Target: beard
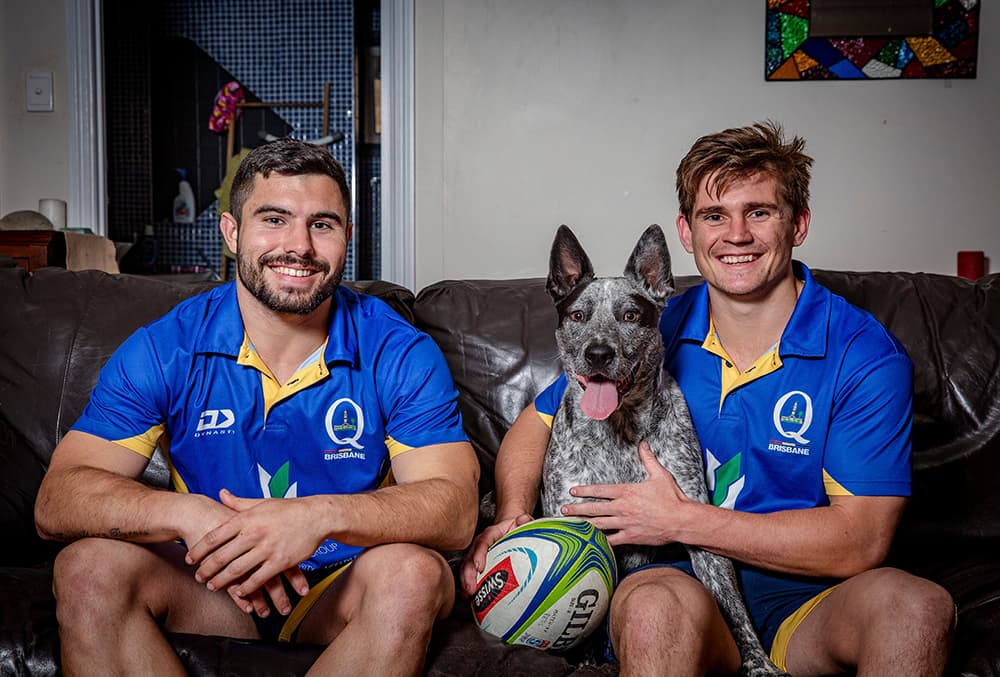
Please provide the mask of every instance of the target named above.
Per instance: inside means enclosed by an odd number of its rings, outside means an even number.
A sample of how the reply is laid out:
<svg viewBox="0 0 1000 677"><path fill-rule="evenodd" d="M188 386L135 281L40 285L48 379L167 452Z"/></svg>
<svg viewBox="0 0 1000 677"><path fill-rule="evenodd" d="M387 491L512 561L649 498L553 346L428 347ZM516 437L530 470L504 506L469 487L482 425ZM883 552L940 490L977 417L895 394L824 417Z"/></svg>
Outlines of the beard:
<svg viewBox="0 0 1000 677"><path fill-rule="evenodd" d="M240 281L249 292L268 309L278 313L307 315L317 309L324 301L332 296L341 282L343 271L343 263L331 272L329 264L318 260L290 255L279 255L263 256L255 262L241 252L237 250L236 263ZM269 285L265 279L265 269L272 264L309 266L319 271L323 277L319 283L311 289L290 291L282 290Z"/></svg>

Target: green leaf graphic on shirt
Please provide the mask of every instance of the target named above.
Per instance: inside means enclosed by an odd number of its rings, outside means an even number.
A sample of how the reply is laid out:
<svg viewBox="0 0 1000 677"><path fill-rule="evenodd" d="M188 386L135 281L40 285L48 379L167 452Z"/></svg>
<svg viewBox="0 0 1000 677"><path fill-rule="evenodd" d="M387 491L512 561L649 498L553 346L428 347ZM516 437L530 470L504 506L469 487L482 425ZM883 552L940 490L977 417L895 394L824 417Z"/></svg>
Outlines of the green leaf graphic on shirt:
<svg viewBox="0 0 1000 677"><path fill-rule="evenodd" d="M286 461L274 474L268 483L269 492L271 497L284 497L289 487L290 461Z"/></svg>
<svg viewBox="0 0 1000 677"><path fill-rule="evenodd" d="M712 495L712 504L719 507L726 499L728 495L730 487L740 478L741 454L737 454L725 463L718 467L715 471L715 486Z"/></svg>

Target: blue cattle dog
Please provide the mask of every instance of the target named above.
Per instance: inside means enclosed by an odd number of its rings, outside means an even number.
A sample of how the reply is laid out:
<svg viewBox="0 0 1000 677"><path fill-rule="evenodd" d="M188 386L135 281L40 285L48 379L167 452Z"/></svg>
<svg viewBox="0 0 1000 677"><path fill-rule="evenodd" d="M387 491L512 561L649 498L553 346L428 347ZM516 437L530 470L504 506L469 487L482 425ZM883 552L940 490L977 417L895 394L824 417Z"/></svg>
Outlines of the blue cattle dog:
<svg viewBox="0 0 1000 677"><path fill-rule="evenodd" d="M640 440L646 439L655 455L690 499L706 503L708 499L701 450L682 391L663 365L663 345L657 324L673 287L670 258L663 232L657 224L645 230L628 260L623 277L595 278L591 262L573 233L567 226L559 227L552 246L547 288L558 312L557 345L569 383L553 421L543 472L542 505L544 516L560 516L560 505L581 500L570 496L570 488L580 485L641 482L647 477L636 452ZM695 573L717 600L741 652L743 675L786 675L770 662L753 629L739 589L733 564L729 559L695 547L687 547ZM618 546L616 555L625 572L650 561L655 549L641 546Z"/></svg>

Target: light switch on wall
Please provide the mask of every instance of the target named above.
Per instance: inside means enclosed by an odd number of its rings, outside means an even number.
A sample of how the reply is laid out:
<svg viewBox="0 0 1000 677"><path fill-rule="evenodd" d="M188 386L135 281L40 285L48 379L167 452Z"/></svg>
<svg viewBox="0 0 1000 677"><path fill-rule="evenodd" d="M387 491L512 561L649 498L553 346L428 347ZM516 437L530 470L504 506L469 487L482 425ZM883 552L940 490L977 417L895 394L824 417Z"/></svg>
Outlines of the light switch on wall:
<svg viewBox="0 0 1000 677"><path fill-rule="evenodd" d="M26 78L26 110L30 112L50 112L54 110L53 93L53 72L28 72Z"/></svg>

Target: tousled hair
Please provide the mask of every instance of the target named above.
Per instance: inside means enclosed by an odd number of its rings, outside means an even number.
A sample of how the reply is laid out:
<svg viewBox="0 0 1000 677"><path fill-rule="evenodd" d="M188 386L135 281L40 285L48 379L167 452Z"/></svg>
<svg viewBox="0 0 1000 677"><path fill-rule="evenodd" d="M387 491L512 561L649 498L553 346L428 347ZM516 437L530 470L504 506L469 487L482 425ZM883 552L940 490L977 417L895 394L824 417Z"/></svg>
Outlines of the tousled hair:
<svg viewBox="0 0 1000 677"><path fill-rule="evenodd" d="M778 196L790 206L792 219L797 219L809 206L810 169L814 159L804 153L805 141L797 135L786 141L780 123L768 120L745 127L729 129L699 138L680 162L676 176L676 189L681 214L690 222L701 182L708 176L709 182L706 187L710 194L718 196L735 183L746 180L760 174L772 177L777 183Z"/></svg>
<svg viewBox="0 0 1000 677"><path fill-rule="evenodd" d="M336 182L342 195L348 221L350 221L351 195L344 170L325 147L289 138L280 138L257 147L250 152L242 161L234 177L230 194L230 211L237 223L241 223L243 207L250 194L255 177L260 175L266 178L272 173L293 176L315 174L328 176Z"/></svg>

